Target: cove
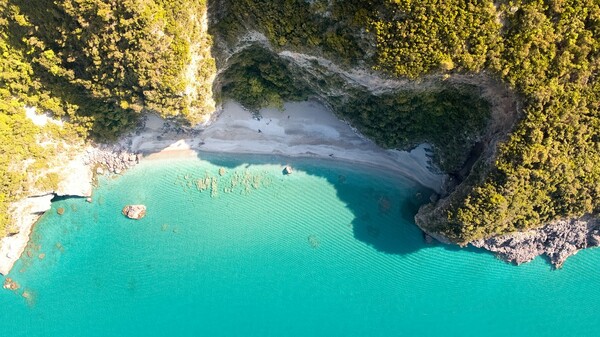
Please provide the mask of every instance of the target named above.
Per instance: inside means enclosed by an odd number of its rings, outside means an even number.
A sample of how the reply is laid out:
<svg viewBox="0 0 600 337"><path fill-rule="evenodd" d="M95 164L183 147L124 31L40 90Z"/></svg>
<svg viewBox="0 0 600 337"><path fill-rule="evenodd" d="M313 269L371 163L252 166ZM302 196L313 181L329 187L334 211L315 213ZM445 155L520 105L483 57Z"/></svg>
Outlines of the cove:
<svg viewBox="0 0 600 337"><path fill-rule="evenodd" d="M90 204L82 199L61 199L37 223L28 249L9 276L22 286L17 292L0 291L0 329L9 336L509 336L597 336L600 330L597 313L600 308L600 250L585 250L570 258L562 269L554 271L541 257L519 268L497 260L493 255L472 249L459 249L439 244L427 245L412 219L419 206L429 198L429 191L406 179L372 168L332 161L261 156L200 154L198 158L175 158L146 161L118 178L102 178ZM136 222L120 215L123 205L141 203L148 206L148 216ZM295 167L292 175L281 174L285 164ZM63 215L56 214L59 207L65 210Z"/></svg>

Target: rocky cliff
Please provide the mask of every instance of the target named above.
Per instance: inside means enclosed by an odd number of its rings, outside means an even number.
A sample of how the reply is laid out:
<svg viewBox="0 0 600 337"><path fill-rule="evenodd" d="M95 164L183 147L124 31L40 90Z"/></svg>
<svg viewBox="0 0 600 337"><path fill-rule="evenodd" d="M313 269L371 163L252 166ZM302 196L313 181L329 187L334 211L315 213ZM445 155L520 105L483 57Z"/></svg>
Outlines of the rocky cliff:
<svg viewBox="0 0 600 337"><path fill-rule="evenodd" d="M72 0L61 4L43 2L49 12L60 13L63 19L59 23L24 1L14 1L14 6L0 7L9 22L0 26L6 33L8 44L17 59L35 66L29 71L40 79L32 82L31 88L46 88L58 95L41 108L83 129L82 134L113 139L136 124L141 113L151 111L189 125L208 123L219 103L230 97L254 112L265 106L281 106L283 102L316 98L332 109L339 117L384 148L410 149L424 142L432 145L437 168L449 174L449 182L438 199L420 210L415 222L425 231L443 241L464 245L470 243L497 252L507 259L521 262L536 254L547 253L559 265L572 250L594 245L596 225L590 214L580 222L574 219L597 210L598 170L593 164L597 155L597 84L592 75L597 64L591 44L597 32L590 28L600 15L599 5L590 3L574 6L572 13L584 8L591 9L572 18L560 7L543 10L532 4L514 5L486 1L477 4L455 3L332 0L269 2L245 0L186 1L178 5L154 1L133 1L134 5L112 7L102 3L93 11ZM552 25L554 31L562 31L574 20L586 20L576 44L565 43L568 33L535 37L532 33L550 31L537 26ZM47 189L29 195L48 195L79 183L61 180L59 189ZM82 170L78 162L66 165L75 172ZM85 196L87 187L69 193Z"/></svg>
<svg viewBox="0 0 600 337"><path fill-rule="evenodd" d="M530 74L538 70L515 66L539 61L515 44L520 35L515 32L529 34L536 29L521 18L539 13L539 8L486 4L466 10L481 25L475 33L467 22L419 16L426 7L433 13L442 9L429 8L429 3L404 5L382 0L362 5L352 1L289 2L277 8L249 0L237 3L221 0L212 15L216 45L214 50L219 66L219 83L224 85L223 95L235 98L250 108L289 99L317 97L358 130L384 147L408 149L423 141L434 145L436 164L451 177L444 194L436 201L421 208L415 219L423 230L444 241L462 245L471 244L499 253L500 257L520 263L542 254L550 255L552 264L559 265L576 250L594 245L596 225L574 225L595 223L593 191L598 191L598 182L578 173L564 171L572 158L551 150L553 139L540 140L563 126L544 122L545 118L554 120L552 107L543 105L570 95L544 84L547 74ZM444 41L437 29L478 37L476 44L488 39L488 56L477 53L485 48L443 56L446 46L431 55L422 49L420 38L429 33L414 33L422 27L431 32L430 45L458 42L457 49L461 45L454 34ZM557 31L568 21L560 8L552 8L546 15L553 18ZM590 119L582 128L589 137L585 146L578 137L579 148L594 148L592 139L598 130L589 132ZM547 78L574 91L586 92L587 88ZM552 178L554 170L562 170L571 183ZM272 100L259 100L247 93L253 89ZM596 176L599 172L589 167L592 154L584 160L587 172ZM252 77L260 81L246 81L241 91L232 83ZM565 196L580 193L571 190L582 187L585 200ZM563 133L554 137L563 139L561 146L575 142ZM594 104L580 107L592 115L598 113ZM552 38L557 48L564 48L560 38ZM541 81L538 87L531 87L532 76ZM406 34L414 34L415 41L405 41ZM464 10L450 5L443 11ZM431 56L440 63L425 64ZM294 18L287 11L291 6L296 10ZM249 9L242 13L235 11L244 5ZM491 63L484 67L480 61L485 58ZM598 6L594 5L594 17L598 17ZM301 26L294 26L297 20L303 20ZM576 160L586 154L578 151ZM419 102L420 97L426 97L426 103ZM575 114L570 120L581 120ZM514 49L500 50L505 45ZM349 11L355 16L348 20ZM424 125L434 126L429 131ZM276 69L285 69L285 75Z"/></svg>

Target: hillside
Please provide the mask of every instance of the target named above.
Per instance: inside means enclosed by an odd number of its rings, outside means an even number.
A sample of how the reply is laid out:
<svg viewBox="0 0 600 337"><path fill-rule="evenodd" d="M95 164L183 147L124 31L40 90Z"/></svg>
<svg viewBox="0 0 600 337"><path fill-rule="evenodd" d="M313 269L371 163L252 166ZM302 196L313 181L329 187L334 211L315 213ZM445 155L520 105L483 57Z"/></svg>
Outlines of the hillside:
<svg viewBox="0 0 600 337"><path fill-rule="evenodd" d="M0 233L10 229L8 207L10 203L40 190L50 192L58 185L56 173L48 173L56 154L87 139L99 141L112 141L134 126L143 111L154 111L165 117L177 118L183 124L205 123L216 108L211 89L215 73L215 63L208 50L212 43L207 31L206 5L204 1L187 1L174 4L168 1L95 1L73 0L57 2L46 0L38 1L0 0L0 51L3 56L0 61L0 174ZM32 108L59 121L42 127L34 124L26 115L26 108Z"/></svg>
<svg viewBox="0 0 600 337"><path fill-rule="evenodd" d="M0 212L5 215L8 203L27 195L30 186L23 183L25 175L44 168L53 154L35 143L35 137L44 132L57 139L62 132L75 139L113 140L134 126L141 113L151 110L190 126L206 122L223 97L234 98L253 111L265 106L279 106L285 101L317 97L364 134L386 148L409 149L425 141L434 147L434 158L439 167L454 178L446 196L420 210L416 222L426 231L459 244L538 227L555 220L600 213L600 57L600 5L596 0L534 1L473 1L347 0L286 0L277 2L253 0L190 0L175 3L159 0L102 1L98 0L40 1L0 0L0 48L4 56L0 63L0 126L2 138ZM25 117L24 107L32 107L66 123L64 127L42 132ZM37 159L27 170L14 169L29 158ZM7 227L8 217L0 218L0 228Z"/></svg>
<svg viewBox="0 0 600 337"><path fill-rule="evenodd" d="M473 147L482 138L487 120L485 103L477 102L475 94L443 84L446 99L439 96L427 100L432 103L419 110L419 100L436 91L427 90L414 96L396 98L398 94L375 94L359 101L367 105L343 104L335 109L362 131L387 147L408 148L414 140L432 142L438 151L441 167L452 173L463 171L462 183L447 197L422 209L417 219L420 226L430 232L440 234L454 242L464 244L473 240L537 227L556 219L576 217L599 211L600 177L600 138L599 91L600 5L594 1L451 1L440 4L436 1L287 1L281 6L268 2L247 0L243 1L224 1L224 6L237 15L238 21L227 21L227 32L254 29L264 33L275 50L292 49L327 57L346 67L370 67L395 77L412 79L421 84L433 75L446 79L469 74L479 74L501 81L511 88L518 98L520 119L509 134L497 135L500 145L488 140L472 169L465 175L465 156L451 165L442 159ZM438 133L410 132L433 124ZM445 129L454 131L449 138L442 135ZM406 118L411 118L407 128L401 127ZM352 110L358 110L361 118L356 118ZM461 123L452 124L457 115Z"/></svg>

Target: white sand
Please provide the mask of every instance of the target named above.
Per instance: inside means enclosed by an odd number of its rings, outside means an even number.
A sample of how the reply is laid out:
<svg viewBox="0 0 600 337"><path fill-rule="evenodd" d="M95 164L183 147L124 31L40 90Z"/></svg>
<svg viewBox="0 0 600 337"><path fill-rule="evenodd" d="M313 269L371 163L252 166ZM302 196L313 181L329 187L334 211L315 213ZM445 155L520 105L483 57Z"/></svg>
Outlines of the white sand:
<svg viewBox="0 0 600 337"><path fill-rule="evenodd" d="M411 152L384 150L360 135L321 104L311 101L285 104L284 110L266 109L261 110L262 118L257 119L235 102L227 102L214 122L203 130L185 132L155 115L148 115L143 129L121 140L116 148L145 153L148 159L166 157L180 157L197 156L197 151L260 154L275 154L284 156L321 158L354 162L382 168L405 176L427 187L440 192L445 176L432 172L426 150L426 146L422 145ZM61 167L55 167L65 179L61 182L57 191L27 198L12 204L11 214L20 233L0 240L0 274L6 275L23 252L28 241L32 226L42 213L50 209L50 203L55 194L87 196L91 195L91 169L84 161L85 154L81 153ZM30 118L39 118L31 114Z"/></svg>
<svg viewBox="0 0 600 337"><path fill-rule="evenodd" d="M340 120L324 106L313 101L294 103L286 103L282 112L276 109L262 109L260 120L253 118L251 113L234 102L226 102L219 116L210 126L194 135L166 131L168 127L163 120L155 116L148 117L144 131L130 140L132 151L138 151L150 154L150 158L169 156L178 156L195 155L195 150L214 152L265 154L277 154L285 156L323 158L350 161L383 168L403 175L427 187L439 192L445 176L432 172L424 145L410 152L389 150L384 150L372 142L359 135L349 126Z"/></svg>

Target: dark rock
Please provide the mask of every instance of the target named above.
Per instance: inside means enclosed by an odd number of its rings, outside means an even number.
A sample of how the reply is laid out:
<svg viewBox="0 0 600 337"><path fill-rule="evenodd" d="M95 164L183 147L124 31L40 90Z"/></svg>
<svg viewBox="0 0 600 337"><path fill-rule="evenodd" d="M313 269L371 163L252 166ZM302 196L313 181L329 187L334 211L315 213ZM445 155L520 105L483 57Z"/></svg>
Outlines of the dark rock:
<svg viewBox="0 0 600 337"><path fill-rule="evenodd" d="M424 232L421 234L423 234L423 238L426 244L433 244L434 240L434 238L430 235Z"/></svg>

